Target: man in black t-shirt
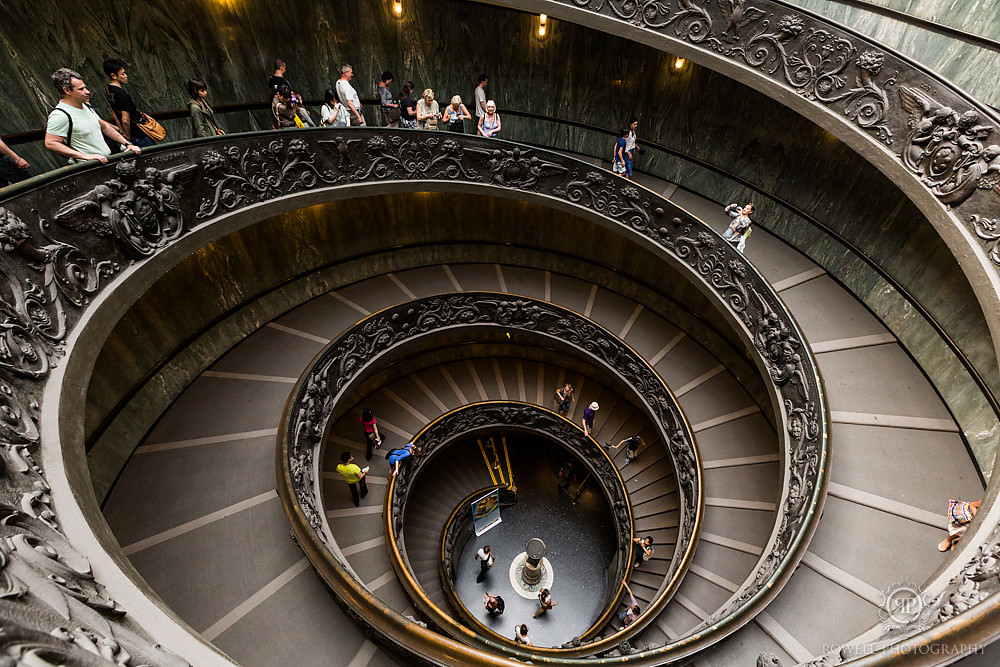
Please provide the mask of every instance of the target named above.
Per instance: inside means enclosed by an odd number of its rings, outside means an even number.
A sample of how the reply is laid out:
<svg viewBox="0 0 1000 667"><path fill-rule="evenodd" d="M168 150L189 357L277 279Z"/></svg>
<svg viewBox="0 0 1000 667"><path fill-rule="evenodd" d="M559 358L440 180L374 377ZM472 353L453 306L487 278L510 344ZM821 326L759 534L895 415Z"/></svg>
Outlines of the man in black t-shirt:
<svg viewBox="0 0 1000 667"><path fill-rule="evenodd" d="M287 86L291 91L291 85L284 76L287 70L286 62L277 57L274 62L274 72L268 82L268 103L272 102L275 94L282 86Z"/></svg>
<svg viewBox="0 0 1000 667"><path fill-rule="evenodd" d="M625 444L627 445L627 450L625 462L626 465L637 459L638 451L643 442L642 438L637 434L624 439L612 448L616 449Z"/></svg>
<svg viewBox="0 0 1000 667"><path fill-rule="evenodd" d="M137 125L140 115L135 103L130 94L125 89L123 85L127 84L128 78L123 62L111 58L103 63L104 72L109 76L109 81L106 91L108 102L112 110L114 118L122 135L128 138L130 142L140 147L152 146L155 142L144 133Z"/></svg>

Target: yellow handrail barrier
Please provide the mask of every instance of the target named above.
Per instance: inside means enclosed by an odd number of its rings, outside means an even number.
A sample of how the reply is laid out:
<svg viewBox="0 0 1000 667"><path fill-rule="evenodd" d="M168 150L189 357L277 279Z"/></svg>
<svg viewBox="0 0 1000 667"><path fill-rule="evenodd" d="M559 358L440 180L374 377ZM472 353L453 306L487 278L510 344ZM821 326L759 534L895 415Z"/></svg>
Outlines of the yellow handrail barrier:
<svg viewBox="0 0 1000 667"><path fill-rule="evenodd" d="M493 467L490 464L490 462L485 450L482 440L477 438L477 443L479 447L482 454L483 458L492 480L494 485L498 484L496 475L495 475Z"/></svg>
<svg viewBox="0 0 1000 667"><path fill-rule="evenodd" d="M508 450L505 436L502 436L501 440L502 442L504 453L507 464L509 483L510 490L516 493L517 489L514 480L511 463L511 459Z"/></svg>

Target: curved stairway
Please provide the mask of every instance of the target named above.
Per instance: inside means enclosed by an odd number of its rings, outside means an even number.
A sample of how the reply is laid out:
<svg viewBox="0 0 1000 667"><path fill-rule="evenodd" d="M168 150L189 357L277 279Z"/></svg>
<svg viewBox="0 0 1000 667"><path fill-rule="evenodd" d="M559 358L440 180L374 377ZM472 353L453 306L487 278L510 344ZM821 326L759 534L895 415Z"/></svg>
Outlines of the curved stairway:
<svg viewBox="0 0 1000 667"><path fill-rule="evenodd" d="M378 650L342 612L292 541L273 487L274 437L280 413L295 378L327 341L369 313L414 297L460 290L495 290L546 298L596 320L635 347L668 382L692 426L705 466L706 513L694 564L670 606L633 643L662 642L693 627L723 604L750 570L773 527L780 473L774 432L736 380L695 341L649 311L619 295L571 277L508 265L451 265L383 275L315 299L258 329L190 384L134 454L104 506L108 521L135 566L177 613L241 664L327 664L334 654L353 667L407 662ZM746 252L787 301L813 347L825 380L834 423L832 480L824 516L802 566L775 602L740 632L699 659L700 664L744 664L766 649L789 661L804 661L876 624L881 591L904 578L919 584L944 558L933 547L942 536L943 510L949 497L979 497L983 488L953 420L921 372L880 323L817 266L765 232L757 231ZM549 397L563 379L526 360L509 370L489 360L469 360L431 369L400 379L371 398L381 426L393 441L407 439L426 421L461 403L499 396L551 405ZM340 547L369 589L399 612L414 613L387 562L380 522L386 466L379 456L369 479L372 495L355 511L339 478L326 480L327 510ZM650 509L635 512L638 533L671 509L656 483L658 459L647 455L623 470L632 497ZM578 389L577 417L589 400L600 401L596 436L602 443L630 435L626 416L617 416L614 397L591 392L586 380L567 378ZM669 186L673 200L722 229L726 221L717 205ZM331 451L358 439L357 414L350 414L333 429ZM640 570L633 579L639 596L651 594L655 581ZM648 182L662 192L668 184Z"/></svg>

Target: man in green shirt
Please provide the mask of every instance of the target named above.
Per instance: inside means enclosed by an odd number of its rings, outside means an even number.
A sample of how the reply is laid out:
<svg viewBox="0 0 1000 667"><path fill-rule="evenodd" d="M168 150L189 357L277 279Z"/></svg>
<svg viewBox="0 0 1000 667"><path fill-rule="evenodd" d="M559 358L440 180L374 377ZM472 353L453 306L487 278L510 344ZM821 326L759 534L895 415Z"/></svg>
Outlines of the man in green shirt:
<svg viewBox="0 0 1000 667"><path fill-rule="evenodd" d="M346 451L341 454L341 464L337 465L336 470L344 479L350 490L353 502L356 508L360 505L360 499L365 497L368 493L367 485L364 479L369 469L367 466L363 469L353 463L354 457ZM360 488L360 498L359 495L359 486Z"/></svg>
<svg viewBox="0 0 1000 667"><path fill-rule="evenodd" d="M90 92L79 74L66 68L62 68L53 73L52 80L61 97L60 101L48 117L44 142L45 148L74 162L92 160L106 163L111 153L104 136L119 144L122 151L129 150L138 155L141 151L139 147L135 146L113 125L102 119L89 104Z"/></svg>

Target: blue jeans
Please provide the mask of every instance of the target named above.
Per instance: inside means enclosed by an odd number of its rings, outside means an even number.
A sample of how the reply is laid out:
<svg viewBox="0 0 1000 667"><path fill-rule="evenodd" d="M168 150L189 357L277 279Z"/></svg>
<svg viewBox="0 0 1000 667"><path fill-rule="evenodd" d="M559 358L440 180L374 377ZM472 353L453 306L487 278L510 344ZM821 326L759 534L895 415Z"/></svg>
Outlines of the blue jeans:
<svg viewBox="0 0 1000 667"><path fill-rule="evenodd" d="M33 176L32 172L27 168L17 168L13 160L7 156L0 156L0 187L4 187L10 184L24 180Z"/></svg>

